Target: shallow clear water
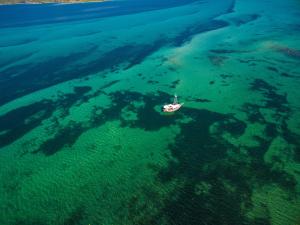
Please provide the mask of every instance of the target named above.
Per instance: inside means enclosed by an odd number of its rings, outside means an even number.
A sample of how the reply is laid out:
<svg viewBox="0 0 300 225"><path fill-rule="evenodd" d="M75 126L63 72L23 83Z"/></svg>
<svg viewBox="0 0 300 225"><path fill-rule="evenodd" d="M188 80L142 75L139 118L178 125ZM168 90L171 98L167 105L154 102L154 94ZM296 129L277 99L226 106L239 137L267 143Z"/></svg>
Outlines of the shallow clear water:
<svg viewBox="0 0 300 225"><path fill-rule="evenodd" d="M171 1L121 1L68 5L57 4L0 6L0 224L195 224L199 225L248 224L297 225L300 221L300 138L300 42L300 2L295 0L256 1L228 0L204 1ZM163 114L160 107L171 100L175 92L184 106L174 114Z"/></svg>

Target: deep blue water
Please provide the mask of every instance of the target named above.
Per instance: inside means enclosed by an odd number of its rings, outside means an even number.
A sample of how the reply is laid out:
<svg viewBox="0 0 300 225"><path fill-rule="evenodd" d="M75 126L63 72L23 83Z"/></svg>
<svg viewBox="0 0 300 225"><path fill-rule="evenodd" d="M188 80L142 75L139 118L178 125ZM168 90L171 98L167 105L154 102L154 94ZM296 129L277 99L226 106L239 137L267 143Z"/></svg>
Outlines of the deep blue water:
<svg viewBox="0 0 300 225"><path fill-rule="evenodd" d="M190 39L193 35L227 26L229 23L213 18L232 11L234 0L202 1L188 0L180 1L170 0L161 2L157 0L153 1L144 1L131 0L127 1L115 1L99 3L73 4L32 4L8 5L0 7L0 37L0 88L4 92L0 97L0 105L16 98L69 79L84 77L90 74L113 68L123 63L128 63L127 69L140 63L147 57L163 46L170 45L179 46ZM88 44L85 38L93 35L92 45L80 53L75 51L86 48ZM76 61L79 63L75 70L67 70L68 66ZM90 58L88 63L80 65L81 60L94 54L94 58ZM137 21L139 26L145 25L143 29L136 33ZM39 54L52 55L52 57L38 57ZM61 46L61 39L69 41ZM54 47L57 51L49 50L48 46ZM111 17L115 18L109 22L105 20ZM189 13L191 18L183 17ZM66 45L71 45L68 51ZM106 42L106 47L101 44ZM77 21L75 24L69 21ZM148 35L143 38L144 33Z"/></svg>
<svg viewBox="0 0 300 225"><path fill-rule="evenodd" d="M213 225L299 225L300 193L299 187L300 173L299 88L300 83L299 16L300 7L296 0L247 1L243 0L126 0L98 3L76 4L25 4L0 6L0 225L63 225L110 224ZM179 94L179 102L185 103L181 109L173 114L160 113L160 106L171 101L174 93Z"/></svg>
<svg viewBox="0 0 300 225"><path fill-rule="evenodd" d="M174 7L190 3L197 0L183 0L179 1L173 0L166 0L162 1L158 0L148 0L144 1L136 0L127 0L125 1L111 1L96 3L72 4L29 4L7 5L0 6L0 27L23 26L47 23L68 21L77 20L85 18L98 18L112 16L125 15L153 10L157 10L165 8Z"/></svg>

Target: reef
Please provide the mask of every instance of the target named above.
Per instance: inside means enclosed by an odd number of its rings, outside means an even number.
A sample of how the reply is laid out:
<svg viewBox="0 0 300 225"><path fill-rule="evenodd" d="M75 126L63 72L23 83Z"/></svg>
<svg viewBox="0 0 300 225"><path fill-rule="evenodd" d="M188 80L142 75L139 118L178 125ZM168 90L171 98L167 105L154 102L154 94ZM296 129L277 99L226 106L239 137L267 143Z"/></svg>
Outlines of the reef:
<svg viewBox="0 0 300 225"><path fill-rule="evenodd" d="M288 47L279 45L275 45L271 47L273 48L271 49L273 49L278 52L284 54L286 56L296 59L300 59L300 50L293 48Z"/></svg>

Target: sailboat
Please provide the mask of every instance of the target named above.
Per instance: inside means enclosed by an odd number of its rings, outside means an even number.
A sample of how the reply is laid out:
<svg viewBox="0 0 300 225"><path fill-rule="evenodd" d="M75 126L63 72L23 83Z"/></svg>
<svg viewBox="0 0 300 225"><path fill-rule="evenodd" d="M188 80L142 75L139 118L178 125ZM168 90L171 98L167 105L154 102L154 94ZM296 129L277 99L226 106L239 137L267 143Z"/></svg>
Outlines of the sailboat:
<svg viewBox="0 0 300 225"><path fill-rule="evenodd" d="M179 110L184 103L178 103L177 96L178 95L174 95L174 100L172 104L167 104L162 107L162 111L165 112L173 112Z"/></svg>

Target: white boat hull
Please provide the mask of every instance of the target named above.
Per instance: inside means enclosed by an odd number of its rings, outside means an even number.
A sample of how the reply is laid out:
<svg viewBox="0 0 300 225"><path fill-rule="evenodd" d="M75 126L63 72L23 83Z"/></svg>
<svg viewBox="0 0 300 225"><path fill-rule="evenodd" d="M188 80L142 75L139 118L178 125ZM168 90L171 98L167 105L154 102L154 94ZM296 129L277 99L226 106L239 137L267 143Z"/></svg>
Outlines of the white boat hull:
<svg viewBox="0 0 300 225"><path fill-rule="evenodd" d="M164 105L163 108L163 112L174 112L180 109L183 104L167 104L169 105Z"/></svg>

